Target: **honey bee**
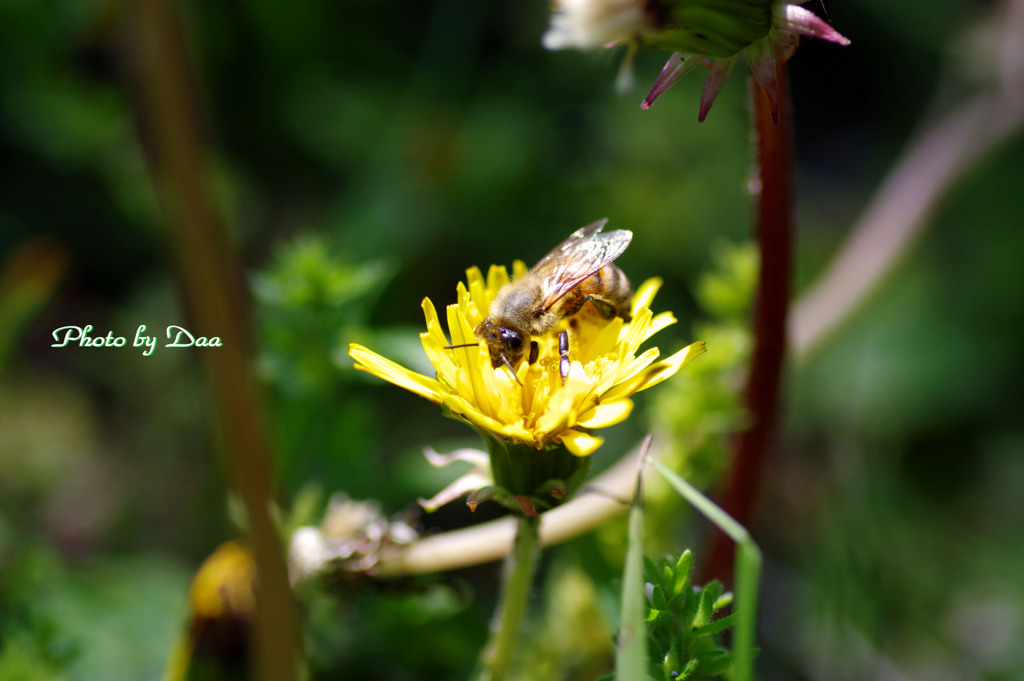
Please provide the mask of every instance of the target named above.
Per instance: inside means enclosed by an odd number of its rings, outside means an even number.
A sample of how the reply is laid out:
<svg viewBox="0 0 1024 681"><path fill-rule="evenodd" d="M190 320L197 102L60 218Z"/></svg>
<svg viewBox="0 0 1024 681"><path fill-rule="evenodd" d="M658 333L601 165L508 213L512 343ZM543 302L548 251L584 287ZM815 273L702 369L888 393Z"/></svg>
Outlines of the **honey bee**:
<svg viewBox="0 0 1024 681"><path fill-rule="evenodd" d="M499 290L491 305L488 317L474 329L476 337L487 344L493 367L506 366L517 380L515 368L525 354L529 342L529 364L538 360L539 348L534 339L552 333L562 320L577 314L588 302L602 318L609 320L617 316L630 321L631 286L625 275L612 262L624 252L632 238L632 231L618 230L601 233L608 220L603 219L579 229L544 257L524 276L507 284ZM570 367L568 333L563 329L559 335L559 369L563 385L568 376Z"/></svg>

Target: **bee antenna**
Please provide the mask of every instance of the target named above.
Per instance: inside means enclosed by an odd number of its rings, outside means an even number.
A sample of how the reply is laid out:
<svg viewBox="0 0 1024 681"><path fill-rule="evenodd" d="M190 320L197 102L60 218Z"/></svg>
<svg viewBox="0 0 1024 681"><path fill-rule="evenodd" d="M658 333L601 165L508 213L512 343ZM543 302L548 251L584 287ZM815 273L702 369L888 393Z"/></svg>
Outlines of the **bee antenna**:
<svg viewBox="0 0 1024 681"><path fill-rule="evenodd" d="M503 353L501 356L502 360L505 365L510 371L513 377L518 384L523 387L522 383L518 378L514 369L512 365Z"/></svg>
<svg viewBox="0 0 1024 681"><path fill-rule="evenodd" d="M456 345L443 346L443 349L454 349L468 347L474 347L479 345L478 341L473 343L455 344Z"/></svg>

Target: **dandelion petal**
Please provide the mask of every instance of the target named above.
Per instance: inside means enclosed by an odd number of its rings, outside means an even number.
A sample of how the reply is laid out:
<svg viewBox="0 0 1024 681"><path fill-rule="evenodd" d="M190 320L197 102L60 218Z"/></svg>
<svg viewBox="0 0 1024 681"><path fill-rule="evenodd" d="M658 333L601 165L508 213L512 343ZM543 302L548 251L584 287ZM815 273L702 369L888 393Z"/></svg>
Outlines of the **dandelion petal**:
<svg viewBox="0 0 1024 681"><path fill-rule="evenodd" d="M582 415L576 424L584 428L602 428L617 424L628 418L634 406L632 400L622 399L597 405L594 409Z"/></svg>
<svg viewBox="0 0 1024 681"><path fill-rule="evenodd" d="M631 312L634 317L638 314L640 309L650 306L656 294L663 284L663 280L659 277L653 277L644 281L636 291L634 295L634 299L631 308Z"/></svg>
<svg viewBox="0 0 1024 681"><path fill-rule="evenodd" d="M439 392L440 386L436 380L430 379L381 356L358 344L351 344L349 352L350 356L356 361L355 368L376 375L397 386L401 387L436 403L441 403Z"/></svg>
<svg viewBox="0 0 1024 681"><path fill-rule="evenodd" d="M569 429L560 434L562 443L570 453L576 456L588 456L598 449L604 441L602 438L580 431Z"/></svg>

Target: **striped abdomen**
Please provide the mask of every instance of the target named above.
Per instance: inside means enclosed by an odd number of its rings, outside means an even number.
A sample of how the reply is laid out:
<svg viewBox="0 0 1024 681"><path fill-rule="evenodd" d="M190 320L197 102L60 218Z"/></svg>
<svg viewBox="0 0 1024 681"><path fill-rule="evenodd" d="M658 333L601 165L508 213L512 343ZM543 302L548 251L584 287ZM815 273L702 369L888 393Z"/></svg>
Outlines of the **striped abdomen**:
<svg viewBox="0 0 1024 681"><path fill-rule="evenodd" d="M585 279L560 300L560 316L567 317L576 313L589 301L601 316L608 319L618 316L627 321L631 321L630 306L632 295L632 288L627 278L619 268L612 264L609 264Z"/></svg>

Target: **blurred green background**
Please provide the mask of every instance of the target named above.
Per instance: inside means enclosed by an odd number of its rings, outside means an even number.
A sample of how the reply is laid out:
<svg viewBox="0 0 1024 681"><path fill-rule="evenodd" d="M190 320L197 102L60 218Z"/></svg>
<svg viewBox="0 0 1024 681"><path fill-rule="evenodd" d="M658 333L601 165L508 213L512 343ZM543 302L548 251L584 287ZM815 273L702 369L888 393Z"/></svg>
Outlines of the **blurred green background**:
<svg viewBox="0 0 1024 681"><path fill-rule="evenodd" d="M352 370L346 347L355 340L422 370L420 300L449 304L466 267L536 260L577 227L603 217L636 235L619 263L636 283L654 275L666 279L655 305L681 319L661 348L671 352L707 332L728 340L728 320L697 285L749 239L751 156L745 68L737 68L704 124L695 122L703 74L693 73L644 112L638 105L667 55L639 54L635 91L621 95L613 87L621 52L548 53L539 44L550 13L544 2L277 2L185 3L181 8L199 96L195 112L209 140L210 181L252 285L261 378L269 400L277 488L285 511L304 489L379 500L388 514L411 508L447 481L422 461L421 449L476 444L466 431L419 398ZM0 679L157 679L186 623L188 581L204 556L240 530L232 525L207 393L195 351L158 348L149 358L133 348L51 348L54 328L86 324L130 339L140 323L159 334L169 323L187 326L171 258L173 234L164 226L147 161L153 143L140 123L140 71L130 3L99 0L0 1ZM1024 361L1023 139L1018 133L961 174L912 251L861 311L814 355L787 367L785 424L751 529L767 553L759 671L761 679L1007 679L1024 677ZM849 48L808 41L790 62L795 114L798 202L798 293L815 280L914 133L988 79L983 27L998 3L853 0L829 4L834 25L854 42ZM302 596L312 678L453 679L466 677L485 635L498 570L493 566L389 584L325 584ZM531 663L554 678L593 678L607 671L621 548L612 529L548 552ZM657 428L683 428L680 401L697 413L684 425L709 432L709 457L726 454L729 434L702 420L701 398L724 414L736 406L743 339L708 344L707 368L694 367L696 391L639 398ZM664 510L654 534L676 551L693 542L698 561L705 530L678 509ZM608 465L650 427L642 412L612 433L594 466ZM457 527L497 513L454 506L416 520L427 530ZM749 290L724 274L734 322ZM720 458L693 465L711 486L727 463Z"/></svg>

